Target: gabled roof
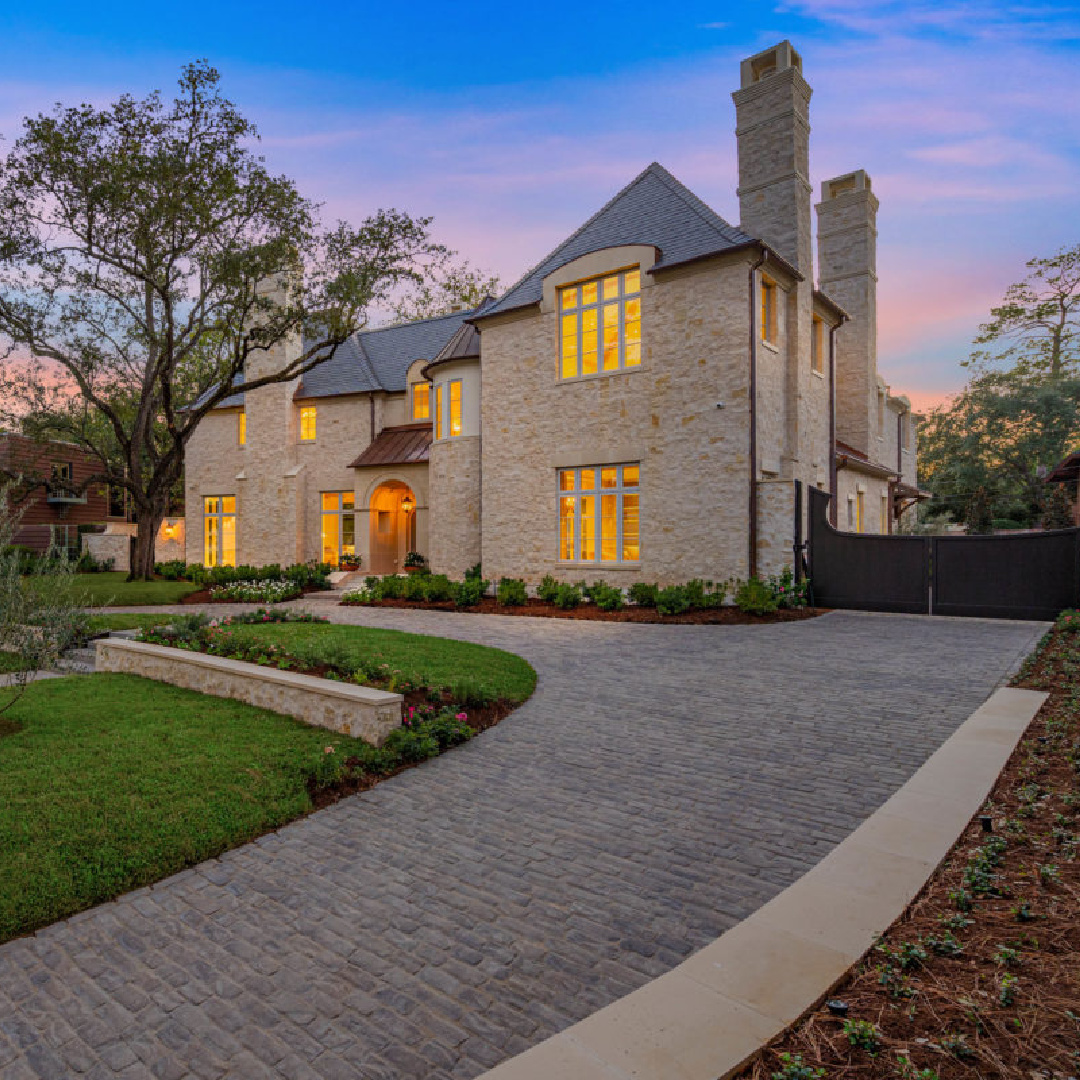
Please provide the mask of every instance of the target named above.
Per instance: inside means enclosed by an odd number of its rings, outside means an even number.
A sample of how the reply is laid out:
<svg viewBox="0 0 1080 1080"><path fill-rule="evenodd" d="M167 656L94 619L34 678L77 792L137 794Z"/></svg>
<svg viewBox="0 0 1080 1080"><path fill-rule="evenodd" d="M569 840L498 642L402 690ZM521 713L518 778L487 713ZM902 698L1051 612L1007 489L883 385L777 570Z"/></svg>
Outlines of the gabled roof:
<svg viewBox="0 0 1080 1080"><path fill-rule="evenodd" d="M628 245L651 245L659 249L658 267L668 266L753 243L755 239L726 222L663 167L654 161L574 233L531 270L493 305L481 313L488 315L533 304L541 300L543 279L560 267L583 255L609 247Z"/></svg>
<svg viewBox="0 0 1080 1080"><path fill-rule="evenodd" d="M376 438L348 467L355 468L396 464L410 464L429 461L429 450L433 436L431 423L415 423L384 428Z"/></svg>

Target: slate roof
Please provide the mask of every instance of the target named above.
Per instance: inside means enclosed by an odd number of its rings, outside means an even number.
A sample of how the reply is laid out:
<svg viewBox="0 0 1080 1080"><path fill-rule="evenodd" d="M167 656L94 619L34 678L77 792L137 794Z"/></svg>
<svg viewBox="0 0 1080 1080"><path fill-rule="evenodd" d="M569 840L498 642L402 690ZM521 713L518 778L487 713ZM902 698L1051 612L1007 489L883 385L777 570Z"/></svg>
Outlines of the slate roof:
<svg viewBox="0 0 1080 1080"><path fill-rule="evenodd" d="M349 467L354 468L400 464L409 464L429 461L429 450L433 436L431 423L415 423L384 428L376 438Z"/></svg>
<svg viewBox="0 0 1080 1080"><path fill-rule="evenodd" d="M430 364L423 369L425 376L432 367L454 360L480 358L480 333L472 323L465 322L454 334Z"/></svg>
<svg viewBox="0 0 1080 1080"><path fill-rule="evenodd" d="M541 300L543 279L560 267L585 254L609 247L636 244L655 246L661 252L656 266L668 266L752 243L754 239L720 217L662 166L654 161L591 218L513 286L493 305L481 313L486 315L530 305Z"/></svg>

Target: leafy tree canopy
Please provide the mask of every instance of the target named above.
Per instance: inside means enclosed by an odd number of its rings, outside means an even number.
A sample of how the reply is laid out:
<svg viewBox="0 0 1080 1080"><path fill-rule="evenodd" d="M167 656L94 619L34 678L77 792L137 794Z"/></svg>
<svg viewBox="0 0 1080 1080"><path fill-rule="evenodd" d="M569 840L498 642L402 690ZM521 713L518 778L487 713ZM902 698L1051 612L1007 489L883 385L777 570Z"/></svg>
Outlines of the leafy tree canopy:
<svg viewBox="0 0 1080 1080"><path fill-rule="evenodd" d="M410 291L393 306L393 314L399 321L411 321L448 314L455 310L476 308L487 296L496 296L501 290L501 283L498 277L473 268L466 261L458 265L446 264Z"/></svg>
<svg viewBox="0 0 1080 1080"><path fill-rule="evenodd" d="M969 362L973 374L964 390L947 405L932 411L920 427L919 467L920 484L931 490L953 520L967 522L971 529L984 532L990 522L1027 528L1061 520L1060 499L1043 481L1043 475L1080 444L1080 245L1049 258L1029 261L1029 276L1008 290L1002 304L991 311L991 320L982 325Z"/></svg>
<svg viewBox="0 0 1080 1080"><path fill-rule="evenodd" d="M140 529L134 575L150 575L154 535L183 466L184 448L200 420L229 394L250 358L260 359L257 376L245 380L248 390L296 378L328 359L351 334L365 325L371 310L390 306L403 289L420 287L429 268L444 265L450 253L429 238L430 219L379 209L358 225L321 225L316 207L285 177L272 175L253 148L258 132L218 90L219 74L204 61L183 68L178 97L167 104L157 92L141 100L126 95L104 109L84 104L28 119L0 167L0 423L19 424L43 437L63 437L92 452L101 466L91 481L126 488Z"/></svg>

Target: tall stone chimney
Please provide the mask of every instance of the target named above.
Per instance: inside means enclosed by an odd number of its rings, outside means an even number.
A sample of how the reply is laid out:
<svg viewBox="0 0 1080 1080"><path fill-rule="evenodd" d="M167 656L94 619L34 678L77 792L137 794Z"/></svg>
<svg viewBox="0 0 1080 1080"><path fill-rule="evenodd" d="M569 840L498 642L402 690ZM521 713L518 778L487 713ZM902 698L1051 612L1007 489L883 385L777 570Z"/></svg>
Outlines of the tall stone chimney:
<svg viewBox="0 0 1080 1080"><path fill-rule="evenodd" d="M812 188L809 179L809 103L812 91L802 75L802 59L787 40L741 62L741 88L732 95L736 108L739 175L740 226L744 232L769 244L779 254L794 266L809 280L812 276L811 203Z"/></svg>
<svg viewBox="0 0 1080 1080"><path fill-rule="evenodd" d="M863 169L823 182L820 203L816 206L818 221L818 253L821 291L846 311L851 318L836 333L836 392L837 438L875 459L877 426L876 315L876 216L879 204L871 189L871 180Z"/></svg>

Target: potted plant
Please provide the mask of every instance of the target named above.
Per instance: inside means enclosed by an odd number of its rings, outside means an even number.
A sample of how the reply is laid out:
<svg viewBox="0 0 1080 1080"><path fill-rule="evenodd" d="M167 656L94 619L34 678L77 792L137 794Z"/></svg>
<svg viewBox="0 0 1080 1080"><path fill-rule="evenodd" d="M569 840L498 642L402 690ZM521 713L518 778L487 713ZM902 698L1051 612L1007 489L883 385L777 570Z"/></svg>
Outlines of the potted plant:
<svg viewBox="0 0 1080 1080"><path fill-rule="evenodd" d="M338 569L342 571L356 571L360 569L361 563L360 555L343 555L339 562Z"/></svg>
<svg viewBox="0 0 1080 1080"><path fill-rule="evenodd" d="M428 565L428 559L417 551L410 551L405 555L404 568L406 573L413 574L426 572Z"/></svg>

